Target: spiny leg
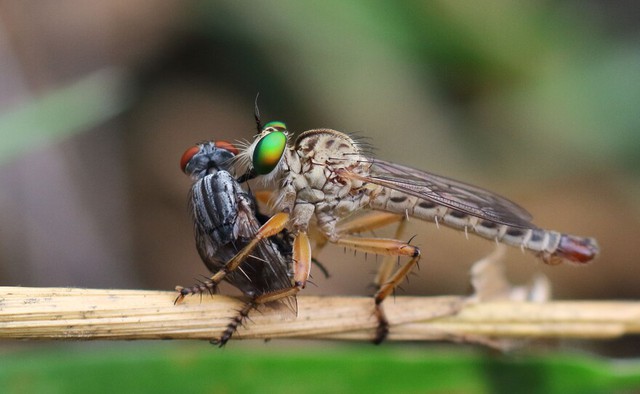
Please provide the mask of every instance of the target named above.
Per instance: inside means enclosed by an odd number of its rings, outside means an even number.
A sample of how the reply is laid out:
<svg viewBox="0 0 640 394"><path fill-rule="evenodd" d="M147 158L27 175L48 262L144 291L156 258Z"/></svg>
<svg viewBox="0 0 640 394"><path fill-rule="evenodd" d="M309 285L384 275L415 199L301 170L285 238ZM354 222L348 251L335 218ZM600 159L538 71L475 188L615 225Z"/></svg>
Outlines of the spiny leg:
<svg viewBox="0 0 640 394"><path fill-rule="evenodd" d="M248 317L250 311L256 308L260 305L280 300L287 297L294 296L305 287L310 274L311 258L311 249L309 239L306 233L301 232L296 235L293 244L293 284L291 287L264 293L255 297L244 305L238 312L221 335L220 339L210 341L222 347L227 342Z"/></svg>
<svg viewBox="0 0 640 394"><path fill-rule="evenodd" d="M253 192L256 201L265 206L270 206L272 201L273 195L273 191L265 190L261 190ZM326 238L321 233L312 231L309 235L316 243L316 248L321 249L326 243ZM315 264L325 277L325 278L329 278L330 274L326 267L321 262L314 258L312 258L312 263Z"/></svg>
<svg viewBox="0 0 640 394"><path fill-rule="evenodd" d="M335 227L339 237L370 231L395 223L398 223L394 239L400 239L405 226L406 221L405 217L397 214L381 211L370 211L354 218L342 221ZM392 273L396 259L392 256L388 254L383 261L374 280L374 285L377 291L380 287Z"/></svg>
<svg viewBox="0 0 640 394"><path fill-rule="evenodd" d="M393 272L396 265L397 256L388 255L384 257L378 269L374 282L375 289L377 294L385 283L387 283ZM373 342L376 344L380 344L387 337L389 330L389 323L381 303L382 301L378 302L376 297L375 308L375 315L378 321L378 328ZM394 235L394 239L400 239L406 226L406 219L402 216Z"/></svg>
<svg viewBox="0 0 640 394"><path fill-rule="evenodd" d="M395 256L388 255L385 256L381 265L379 266L378 271L374 280L374 285L377 291L386 282L393 272L396 261ZM400 220L396 229L394 237L396 239L400 239L403 233L406 226L406 220L404 217L400 217Z"/></svg>
<svg viewBox="0 0 640 394"><path fill-rule="evenodd" d="M244 247L216 273L208 279L200 284L190 287L175 286L179 294L173 303L178 303L188 295L199 294L206 292L213 293L220 282L231 272L235 271L240 265L244 261L249 257L252 252L258 245L261 240L275 235L281 232L285 227L289 220L290 214L282 212L277 214L272 217L263 225L260 228L248 244Z"/></svg>
<svg viewBox="0 0 640 394"><path fill-rule="evenodd" d="M381 211L369 211L367 212L338 222L335 228L335 232L338 238L346 236L374 230L403 220L403 216L392 213ZM326 246L328 239L323 233L312 233L316 242L315 248L316 252L320 251Z"/></svg>
<svg viewBox="0 0 640 394"><path fill-rule="evenodd" d="M179 285L174 288L179 293L174 301L174 305L180 302L188 295L202 294L207 293L211 295L215 294L217 290L218 283L214 283L211 279L207 278L207 279L199 281L199 283L191 286L192 287L184 287Z"/></svg>
<svg viewBox="0 0 640 394"><path fill-rule="evenodd" d="M397 257L402 256L410 257L409 261L396 270L394 274L389 276L380 286L374 297L375 303L375 315L379 322L374 343L379 344L388 336L389 324L387 319L382 309L381 304L384 300L402 281L410 272L413 267L417 264L420 258L420 248L401 241L393 239L375 238L363 238L343 236L334 243L358 250L372 253Z"/></svg>
<svg viewBox="0 0 640 394"><path fill-rule="evenodd" d="M385 298L394 291L394 290L407 276L420 259L420 250L416 246L414 254L410 260L399 268L385 283L383 283L374 296L376 311L375 309L376 315L379 321L379 326L374 339L374 343L378 344L384 341L388 333L389 324L381 305Z"/></svg>
<svg viewBox="0 0 640 394"><path fill-rule="evenodd" d="M406 221L405 216L382 211L371 211L364 214L360 215L353 219L349 219L339 223L336 227L337 232L342 236L369 231L395 223L398 223L395 234L395 239L400 239L405 227ZM379 268L373 283L377 294L391 276L395 268L397 255L387 254ZM378 326L374 343L379 344L385 339L388 333L389 324L380 301L375 303L375 315L378 321Z"/></svg>
<svg viewBox="0 0 640 394"><path fill-rule="evenodd" d="M403 221L404 217L398 214L381 211L370 211L364 214L361 214L353 218L341 221L336 226L336 232L341 235L354 234L374 230L395 223Z"/></svg>

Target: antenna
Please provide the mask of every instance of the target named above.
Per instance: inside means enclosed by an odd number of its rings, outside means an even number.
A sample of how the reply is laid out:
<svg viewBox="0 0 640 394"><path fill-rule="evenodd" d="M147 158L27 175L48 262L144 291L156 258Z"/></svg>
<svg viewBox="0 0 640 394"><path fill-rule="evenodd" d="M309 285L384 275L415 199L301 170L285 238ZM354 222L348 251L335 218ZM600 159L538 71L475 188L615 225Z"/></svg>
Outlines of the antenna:
<svg viewBox="0 0 640 394"><path fill-rule="evenodd" d="M254 115L256 123L258 133L260 133L261 132L263 127L260 118L260 114L258 106L258 103L259 91L256 95L254 106Z"/></svg>

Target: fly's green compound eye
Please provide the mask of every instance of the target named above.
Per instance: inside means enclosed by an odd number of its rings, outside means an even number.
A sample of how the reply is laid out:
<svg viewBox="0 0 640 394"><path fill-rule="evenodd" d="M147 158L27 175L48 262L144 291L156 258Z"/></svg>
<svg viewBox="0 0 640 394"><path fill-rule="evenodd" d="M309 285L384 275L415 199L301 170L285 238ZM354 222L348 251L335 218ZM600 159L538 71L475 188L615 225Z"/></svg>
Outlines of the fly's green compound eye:
<svg viewBox="0 0 640 394"><path fill-rule="evenodd" d="M286 135L282 132L278 131L274 131L262 137L255 147L252 160L255 171L259 175L269 174L278 164L284 152L286 145ZM272 122L266 125L273 123L279 123L285 125L280 122Z"/></svg>
<svg viewBox="0 0 640 394"><path fill-rule="evenodd" d="M285 123L278 121L273 121L265 124L262 130L265 131L281 131L283 132L287 130L286 125Z"/></svg>

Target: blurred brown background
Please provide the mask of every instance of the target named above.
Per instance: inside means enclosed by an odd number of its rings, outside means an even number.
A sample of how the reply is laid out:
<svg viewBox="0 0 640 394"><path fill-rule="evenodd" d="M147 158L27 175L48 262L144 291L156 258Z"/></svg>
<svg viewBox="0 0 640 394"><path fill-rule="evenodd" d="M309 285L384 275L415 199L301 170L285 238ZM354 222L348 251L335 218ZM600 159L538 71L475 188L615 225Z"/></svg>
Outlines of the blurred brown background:
<svg viewBox="0 0 640 394"><path fill-rule="evenodd" d="M145 0L94 2L76 1L2 1L0 7L0 285L170 289L207 273L196 253L185 201L190 182L177 167L183 150L206 139L250 139L254 133L253 100L259 91L263 120L284 120L292 131L328 127L369 137L377 156L482 186L513 199L528 209L541 227L598 238L603 255L589 267L549 267L515 249L508 256L510 275L521 283L540 270L550 277L557 298L640 298L637 262L640 251L640 153L640 57L638 8L634 2L574 1L513 3L493 0L476 5L466 1L404 2L302 2L294 1L250 2ZM492 243L415 221L407 232L424 251L420 269L403 288L406 294L459 294L467 291L469 265L492 250ZM333 275L325 280L317 270L306 294L369 294L376 260L328 246L319 257Z"/></svg>

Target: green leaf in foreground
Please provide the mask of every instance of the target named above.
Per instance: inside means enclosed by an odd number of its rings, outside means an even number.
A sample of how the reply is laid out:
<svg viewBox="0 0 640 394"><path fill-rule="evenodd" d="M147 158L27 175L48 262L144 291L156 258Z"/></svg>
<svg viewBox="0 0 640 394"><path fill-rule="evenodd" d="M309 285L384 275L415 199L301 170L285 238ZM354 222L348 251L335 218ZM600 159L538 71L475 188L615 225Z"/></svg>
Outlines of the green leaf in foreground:
<svg viewBox="0 0 640 394"><path fill-rule="evenodd" d="M320 393L434 392L483 393L522 392L543 393L592 393L633 392L640 389L640 362L615 362L589 356L563 353L539 355L499 355L453 347L416 346L411 348L391 346L384 348L367 345L352 347L328 346L318 350L316 346L281 349L281 343L273 342L253 351L236 343L222 350L202 344L196 346L170 345L166 347L134 344L117 344L96 352L94 346L72 350L62 347L44 352L15 354L4 359L0 369L0 385L4 392L37 393L72 393L76 392L109 393L127 392L152 393L209 392L222 393L271 392Z"/></svg>

